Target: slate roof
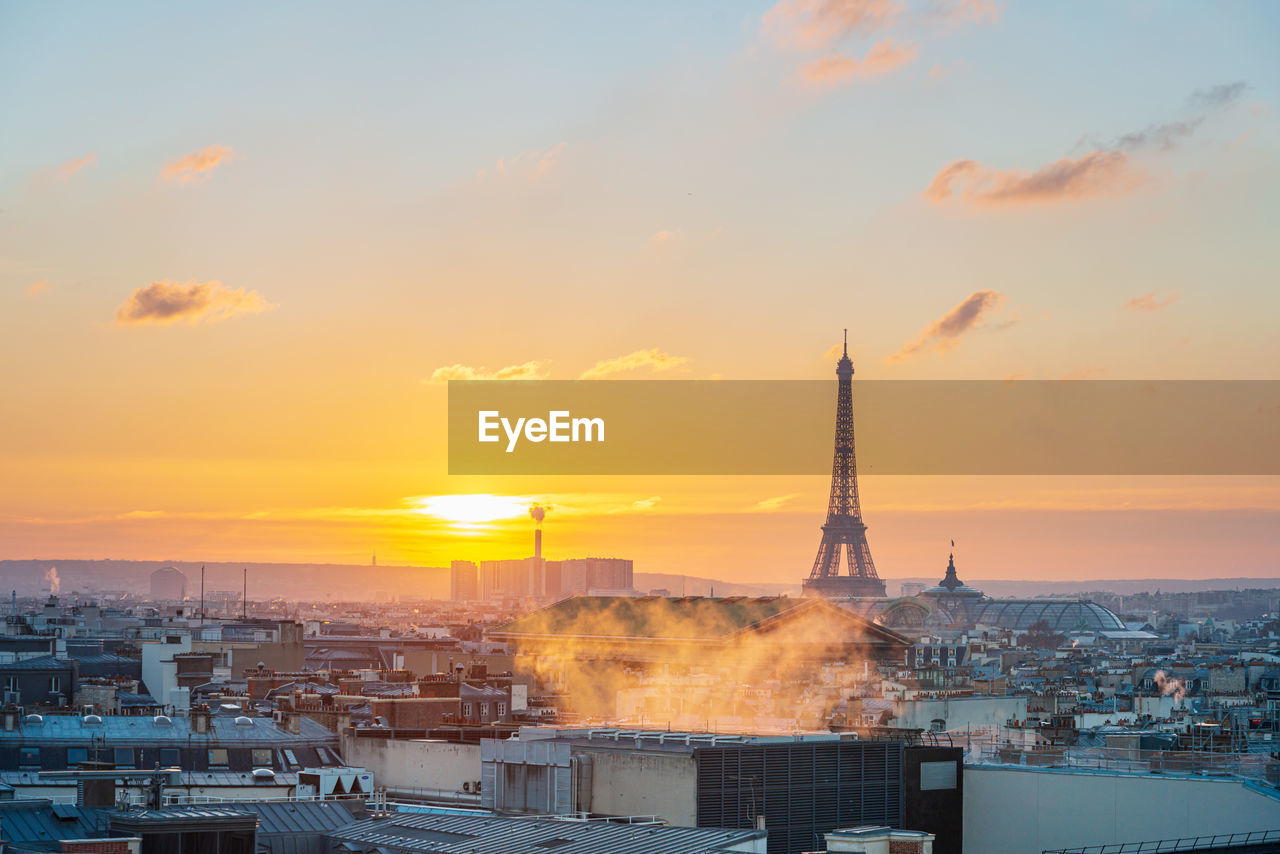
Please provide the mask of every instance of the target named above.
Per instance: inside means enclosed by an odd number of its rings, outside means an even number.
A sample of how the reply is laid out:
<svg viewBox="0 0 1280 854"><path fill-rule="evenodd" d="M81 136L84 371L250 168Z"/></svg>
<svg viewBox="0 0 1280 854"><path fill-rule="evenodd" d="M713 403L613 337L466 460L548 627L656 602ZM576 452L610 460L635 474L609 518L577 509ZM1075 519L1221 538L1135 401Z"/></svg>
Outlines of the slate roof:
<svg viewBox="0 0 1280 854"><path fill-rule="evenodd" d="M397 813L385 818L363 820L330 833L331 851L370 852L374 851L435 852L446 854L508 854L515 851L553 850L558 854L713 854L765 836L765 831L735 830L498 817Z"/></svg>
<svg viewBox="0 0 1280 854"><path fill-rule="evenodd" d="M569 634L605 637L652 637L686 639L717 639L726 637L812 600L786 598L630 597L601 597L579 596L561 601L491 631L490 635L556 635Z"/></svg>
<svg viewBox="0 0 1280 854"><path fill-rule="evenodd" d="M193 744L215 743L219 746L232 747L243 745L282 746L324 744L336 743L337 736L321 724L306 717L300 719L301 732L297 735L291 734L268 718L252 718L253 725L236 724L237 715L213 715L209 722L209 731L204 734L193 733L188 716L172 716L167 723L158 723L150 716L122 715L103 715L99 724L86 724L82 716L48 714L39 725L23 722L12 731L0 731L0 745L28 741L44 744L81 744L95 737L105 737L109 744L141 746L187 744L189 736Z"/></svg>

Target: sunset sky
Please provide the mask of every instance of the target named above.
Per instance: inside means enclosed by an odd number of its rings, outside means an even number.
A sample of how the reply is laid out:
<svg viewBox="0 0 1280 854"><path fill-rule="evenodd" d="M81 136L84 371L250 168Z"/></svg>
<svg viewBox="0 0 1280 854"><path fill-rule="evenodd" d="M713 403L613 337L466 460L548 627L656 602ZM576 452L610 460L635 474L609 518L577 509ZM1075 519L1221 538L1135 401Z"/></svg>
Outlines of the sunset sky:
<svg viewBox="0 0 1280 854"><path fill-rule="evenodd" d="M612 555L635 558L637 571L690 573L743 581L794 581L809 572L827 499L825 477L468 478L446 476L445 407L448 378L830 379L843 326L859 379L1280 379L1280 6L1270 3L1017 3L986 0L786 0L780 3L320 4L8 3L0 7L0 527L0 558L127 558L414 563L527 555L530 501L546 502L548 556ZM1280 576L1280 482L1275 478L862 478L871 550L884 577L940 574L953 538L963 578Z"/></svg>

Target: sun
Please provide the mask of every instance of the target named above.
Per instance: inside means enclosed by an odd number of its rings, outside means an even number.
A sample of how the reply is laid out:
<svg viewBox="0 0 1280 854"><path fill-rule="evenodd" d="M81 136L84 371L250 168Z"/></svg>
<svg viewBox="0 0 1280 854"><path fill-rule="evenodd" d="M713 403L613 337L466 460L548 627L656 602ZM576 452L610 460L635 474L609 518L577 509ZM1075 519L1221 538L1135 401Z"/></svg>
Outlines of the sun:
<svg viewBox="0 0 1280 854"><path fill-rule="evenodd" d="M526 496L483 494L468 494L424 496L413 499L420 513L457 524L476 524L526 516L534 499Z"/></svg>

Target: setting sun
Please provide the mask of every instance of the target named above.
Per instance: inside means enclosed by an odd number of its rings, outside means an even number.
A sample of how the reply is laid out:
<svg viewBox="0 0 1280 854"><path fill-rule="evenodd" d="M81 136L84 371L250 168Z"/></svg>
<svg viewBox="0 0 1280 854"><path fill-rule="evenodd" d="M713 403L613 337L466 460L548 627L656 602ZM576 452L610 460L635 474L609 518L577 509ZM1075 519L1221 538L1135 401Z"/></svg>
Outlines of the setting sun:
<svg viewBox="0 0 1280 854"><path fill-rule="evenodd" d="M424 496L412 499L422 514L432 516L446 521L463 524L475 524L526 516L533 499L526 496L507 496L483 493L475 494Z"/></svg>

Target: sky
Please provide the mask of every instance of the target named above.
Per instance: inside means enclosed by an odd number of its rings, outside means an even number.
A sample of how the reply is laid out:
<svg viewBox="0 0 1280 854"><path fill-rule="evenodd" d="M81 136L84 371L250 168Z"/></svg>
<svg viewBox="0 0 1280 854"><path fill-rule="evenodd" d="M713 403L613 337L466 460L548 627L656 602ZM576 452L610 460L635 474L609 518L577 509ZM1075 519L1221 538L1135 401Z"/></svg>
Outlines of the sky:
<svg viewBox="0 0 1280 854"><path fill-rule="evenodd" d="M793 581L808 573L826 506L824 477L481 478L446 475L445 397L448 378L826 379L845 326L859 379L1280 379L1280 292L1280 10L1273 3L1008 3L991 0L785 0L781 3L535 4L3 4L0 22L0 483L0 557L366 562L428 564L529 554L528 503L546 503L548 556L633 556L637 571L689 573L742 581ZM1280 486L1274 478L862 478L863 508L879 570L886 578L940 574L953 539L964 578L1280 576Z"/></svg>

